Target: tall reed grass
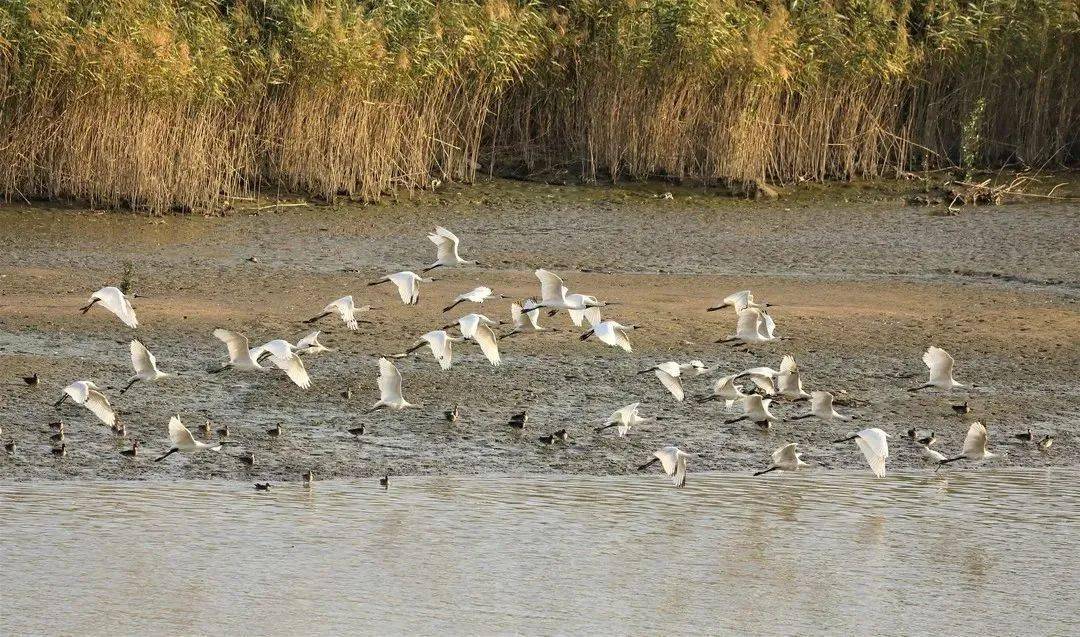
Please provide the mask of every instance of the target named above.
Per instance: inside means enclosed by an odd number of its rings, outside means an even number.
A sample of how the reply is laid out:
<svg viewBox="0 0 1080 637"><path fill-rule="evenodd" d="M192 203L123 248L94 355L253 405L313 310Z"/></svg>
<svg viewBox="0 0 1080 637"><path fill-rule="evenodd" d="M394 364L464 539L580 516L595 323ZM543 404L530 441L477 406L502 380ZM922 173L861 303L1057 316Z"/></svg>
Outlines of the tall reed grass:
<svg viewBox="0 0 1080 637"><path fill-rule="evenodd" d="M396 190L427 187L433 179L469 181L481 165L512 165L528 171L569 166L587 179L673 177L715 181L852 179L941 166L1066 163L1080 158L1080 18L1075 0L566 0L562 3L521 0L3 0L0 4L0 186L6 198L76 198L97 205L161 211L217 209L228 198L278 189L332 200L342 195L371 201Z"/></svg>

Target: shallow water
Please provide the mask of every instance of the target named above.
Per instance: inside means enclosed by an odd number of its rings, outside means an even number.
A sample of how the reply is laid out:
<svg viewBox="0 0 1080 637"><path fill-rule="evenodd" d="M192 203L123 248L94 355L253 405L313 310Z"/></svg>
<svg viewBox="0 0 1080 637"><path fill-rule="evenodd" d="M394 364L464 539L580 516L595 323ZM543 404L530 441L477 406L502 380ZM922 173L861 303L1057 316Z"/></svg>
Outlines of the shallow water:
<svg viewBox="0 0 1080 637"><path fill-rule="evenodd" d="M753 479L745 475L695 474L681 491L661 477L394 478L386 492L372 480L279 485L267 494L235 482L66 482L0 483L0 552L5 575L0 594L0 634L326 634L379 631L385 633L703 633L1074 634L1080 629L1079 494L1075 469L895 475L880 481L861 473L810 472Z"/></svg>

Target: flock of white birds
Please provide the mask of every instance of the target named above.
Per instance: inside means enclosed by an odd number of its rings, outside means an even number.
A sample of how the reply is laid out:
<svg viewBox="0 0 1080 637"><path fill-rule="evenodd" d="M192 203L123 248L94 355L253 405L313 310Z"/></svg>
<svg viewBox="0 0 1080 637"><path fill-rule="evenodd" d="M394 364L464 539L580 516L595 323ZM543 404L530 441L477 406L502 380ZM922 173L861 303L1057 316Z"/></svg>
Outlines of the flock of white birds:
<svg viewBox="0 0 1080 637"><path fill-rule="evenodd" d="M390 358L403 358L426 346L442 370L452 369L454 345L472 340L493 367L501 364L499 340L522 333L545 330L539 325L541 310L551 316L565 309L575 327L588 326L579 338L584 341L594 337L605 344L632 353L629 335L636 327L601 317L601 308L617 305L586 294L570 293L560 276L540 268L534 272L540 283L540 300L528 299L510 304L512 330L502 334L497 331L504 323L479 313L469 313L448 324L424 334L406 351L379 359L379 397L370 410L400 410L417 407L404 398L402 376ZM718 378L710 395L700 401L722 400L727 410L738 409L740 413L725 423L748 421L764 429L780 419L769 410L772 400L809 401L810 410L791 419L817 418L827 422L851 420L852 416L836 412L833 395L826 391L805 392L795 358L784 355L778 370L763 365ZM310 356L331 351L320 343L318 330L294 343L279 338L253 348L245 335L219 327L212 335L226 346L228 361L210 373L280 370L300 388L309 389L311 382L304 360ZM758 302L749 290L733 293L707 311L730 308L737 317L734 333L716 342L744 348L781 339L766 303ZM933 449L937 437L910 428L906 436L919 445L924 459L939 466L963 460L980 461L996 456L988 450L987 428L980 422L971 423L960 454L949 457ZM93 413L101 422L114 428L121 427L108 397L93 381L79 379L66 387L57 406L69 399ZM835 442L854 442L877 477L885 476L890 434L879 428L865 428ZM712 373L700 360L686 362L666 361L639 373L652 373L678 402L686 398L681 379ZM944 350L931 345L922 356L930 378L910 391L933 388L949 391L966 386L953 379L954 359ZM129 298L118 287L105 287L93 293L82 314L98 305L114 314L126 325L134 330L139 324ZM170 376L158 368L156 357L138 340L130 341L130 356L134 372L121 394L140 382L157 382ZM177 452L186 454L220 450L222 445L198 441L176 415L167 423L171 446L157 461ZM458 236L438 226L428 237L437 247L437 260L423 270L478 264L460 257ZM685 485L688 460L694 456L673 445L658 449L640 470L659 462L676 487ZM351 294L328 303L319 314L304 322L311 324L336 314L349 330L357 330L370 306L357 307ZM384 276L368 285L394 284L405 305L418 304L422 284L434 281L409 270ZM614 428L620 437L647 420L639 414L639 402L617 409L596 431ZM774 450L771 465L753 475L776 471L791 472L806 466L794 442ZM464 303L480 304L503 297L487 287L478 287L457 296L444 313ZM565 429L540 438L549 445L568 438ZM508 425L523 429L528 414L513 415ZM1054 437L1047 435L1036 443L1043 452L1051 447ZM451 422L458 418L457 407L444 413ZM952 407L959 413L968 413L967 402ZM1030 430L1016 438L1034 443ZM24 380L30 385L38 382L37 374ZM741 384L744 379L753 384L752 392ZM63 456L65 444L53 452ZM122 453L136 455L137 446ZM309 471L304 480L314 479Z"/></svg>

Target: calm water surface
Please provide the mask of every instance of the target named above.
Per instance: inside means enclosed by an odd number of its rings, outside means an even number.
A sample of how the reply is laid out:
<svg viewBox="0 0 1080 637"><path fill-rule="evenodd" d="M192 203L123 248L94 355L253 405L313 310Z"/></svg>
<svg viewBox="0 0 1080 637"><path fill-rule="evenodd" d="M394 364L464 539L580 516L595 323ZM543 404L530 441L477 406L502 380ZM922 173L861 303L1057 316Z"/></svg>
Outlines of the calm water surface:
<svg viewBox="0 0 1080 637"><path fill-rule="evenodd" d="M396 478L385 492L372 481L282 485L265 494L239 483L0 483L0 634L192 634L491 633L1044 634L1080 634L1080 476L1074 471L902 474L879 481L861 474L813 473L753 479L743 475L694 474L684 490L673 489L660 477Z"/></svg>

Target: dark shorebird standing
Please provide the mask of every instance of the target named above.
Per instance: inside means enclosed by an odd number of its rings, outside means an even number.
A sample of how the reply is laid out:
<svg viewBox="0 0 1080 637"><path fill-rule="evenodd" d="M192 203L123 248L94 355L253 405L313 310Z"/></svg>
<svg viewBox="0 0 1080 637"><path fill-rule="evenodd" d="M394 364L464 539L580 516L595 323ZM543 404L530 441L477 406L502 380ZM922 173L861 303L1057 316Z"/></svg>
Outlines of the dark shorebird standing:
<svg viewBox="0 0 1080 637"><path fill-rule="evenodd" d="M66 455L66 443L62 443L60 447L51 449L52 454L59 457L62 457Z"/></svg>
<svg viewBox="0 0 1080 637"><path fill-rule="evenodd" d="M380 477L379 483L384 489L388 488L389 482L389 475L387 472L381 479Z"/></svg>
<svg viewBox="0 0 1080 637"><path fill-rule="evenodd" d="M246 452L237 457L240 462L248 467L252 467L255 463L255 457L253 452Z"/></svg>
<svg viewBox="0 0 1080 637"><path fill-rule="evenodd" d="M253 488L257 491L266 491L270 490L271 486L272 485L268 482L264 483L255 483Z"/></svg>
<svg viewBox="0 0 1080 637"><path fill-rule="evenodd" d="M523 411L510 417L507 424L511 427L517 429L523 429L525 425L528 421L529 417L526 411Z"/></svg>
<svg viewBox="0 0 1080 637"><path fill-rule="evenodd" d="M22 377L22 379L27 386L34 387L40 385L41 380L38 373L34 372L31 376L26 377Z"/></svg>
<svg viewBox="0 0 1080 637"><path fill-rule="evenodd" d="M366 430L365 424L360 426L348 429L347 432L355 437L359 438L361 436L365 434Z"/></svg>
<svg viewBox="0 0 1080 637"><path fill-rule="evenodd" d="M951 404L950 406L953 412L960 416L965 415L971 413L972 409L970 408L969 404L966 400L963 404Z"/></svg>
<svg viewBox="0 0 1080 637"><path fill-rule="evenodd" d="M1015 438L1023 442L1030 442L1034 439L1034 435L1029 427L1026 432L1022 432L1014 435L1014 439Z"/></svg>
<svg viewBox="0 0 1080 637"><path fill-rule="evenodd" d="M276 439L280 437L283 432L283 428L281 424L277 424L274 428L267 430L267 433L271 438Z"/></svg>
<svg viewBox="0 0 1080 637"><path fill-rule="evenodd" d="M459 421L460 417L460 410L459 405L455 405L451 410L444 411L444 417L447 421L451 423L455 423Z"/></svg>

